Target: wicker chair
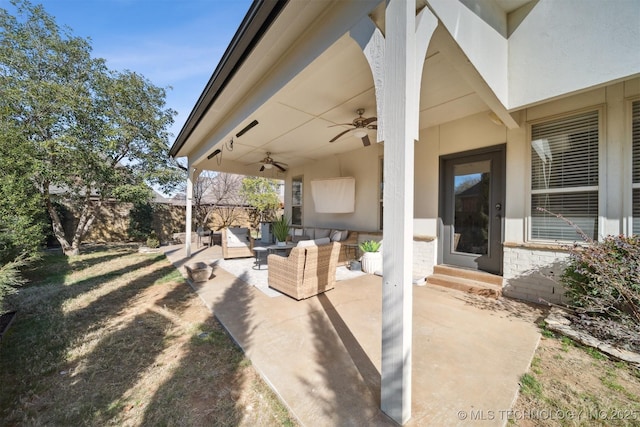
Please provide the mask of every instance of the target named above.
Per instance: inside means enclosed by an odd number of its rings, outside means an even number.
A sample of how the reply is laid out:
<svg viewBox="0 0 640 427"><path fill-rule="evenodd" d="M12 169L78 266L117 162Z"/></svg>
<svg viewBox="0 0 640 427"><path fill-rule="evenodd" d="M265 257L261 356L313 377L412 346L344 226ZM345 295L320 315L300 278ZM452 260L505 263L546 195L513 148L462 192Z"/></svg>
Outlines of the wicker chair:
<svg viewBox="0 0 640 427"><path fill-rule="evenodd" d="M293 248L287 258L273 254L268 256L268 280L269 286L297 300L305 299L334 288L336 272L341 243L335 242L329 244L317 246L297 247Z"/></svg>
<svg viewBox="0 0 640 427"><path fill-rule="evenodd" d="M247 228L226 228L222 230L222 236L221 240L223 256L223 259L245 257L250 257L254 255L252 250L253 246L253 239L250 234L250 230Z"/></svg>

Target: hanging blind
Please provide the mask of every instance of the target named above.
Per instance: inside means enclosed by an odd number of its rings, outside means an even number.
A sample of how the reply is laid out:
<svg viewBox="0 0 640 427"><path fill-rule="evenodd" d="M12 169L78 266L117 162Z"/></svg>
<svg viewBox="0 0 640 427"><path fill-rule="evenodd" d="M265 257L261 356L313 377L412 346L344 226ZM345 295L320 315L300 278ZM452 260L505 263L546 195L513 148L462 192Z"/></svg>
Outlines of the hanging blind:
<svg viewBox="0 0 640 427"><path fill-rule="evenodd" d="M633 199L633 208L632 212L633 220L633 234L640 234L640 100L632 103L632 167Z"/></svg>
<svg viewBox="0 0 640 427"><path fill-rule="evenodd" d="M541 211L537 208L542 208L554 214L560 214L580 228L583 232L592 238L597 239L598 205L598 171L599 129L598 110L574 116L533 125L531 133L531 239L576 241L579 237L572 225L550 214Z"/></svg>

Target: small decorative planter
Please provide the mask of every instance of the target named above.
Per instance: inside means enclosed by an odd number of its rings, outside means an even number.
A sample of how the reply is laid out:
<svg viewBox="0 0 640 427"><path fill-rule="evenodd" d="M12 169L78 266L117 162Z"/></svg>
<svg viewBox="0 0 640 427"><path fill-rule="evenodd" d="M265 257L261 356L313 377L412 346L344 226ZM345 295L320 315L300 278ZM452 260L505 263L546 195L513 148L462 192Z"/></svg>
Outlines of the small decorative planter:
<svg viewBox="0 0 640 427"><path fill-rule="evenodd" d="M366 252L361 256L362 271L368 274L373 274L377 271L382 271L382 254L379 252Z"/></svg>
<svg viewBox="0 0 640 427"><path fill-rule="evenodd" d="M185 266L189 277L193 282L205 282L211 277L212 269L210 266L203 262L195 262L197 263L190 264Z"/></svg>

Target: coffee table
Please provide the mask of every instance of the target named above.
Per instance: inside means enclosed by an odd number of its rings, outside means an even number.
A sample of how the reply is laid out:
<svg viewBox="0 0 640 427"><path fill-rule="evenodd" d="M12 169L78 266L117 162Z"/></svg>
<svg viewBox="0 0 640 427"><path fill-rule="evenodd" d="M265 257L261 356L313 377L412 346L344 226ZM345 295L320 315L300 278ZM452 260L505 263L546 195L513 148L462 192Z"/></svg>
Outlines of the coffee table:
<svg viewBox="0 0 640 427"><path fill-rule="evenodd" d="M297 246L297 244L293 243L288 243L284 245L273 245L267 246L268 253L271 254L276 254L284 257L288 256L290 252L293 248Z"/></svg>
<svg viewBox="0 0 640 427"><path fill-rule="evenodd" d="M288 243L285 245L273 245L253 247L254 254L255 260L253 268L260 270L262 265L267 264L267 259L269 254L276 254L284 257L288 256L292 248L296 247L296 244L292 243Z"/></svg>

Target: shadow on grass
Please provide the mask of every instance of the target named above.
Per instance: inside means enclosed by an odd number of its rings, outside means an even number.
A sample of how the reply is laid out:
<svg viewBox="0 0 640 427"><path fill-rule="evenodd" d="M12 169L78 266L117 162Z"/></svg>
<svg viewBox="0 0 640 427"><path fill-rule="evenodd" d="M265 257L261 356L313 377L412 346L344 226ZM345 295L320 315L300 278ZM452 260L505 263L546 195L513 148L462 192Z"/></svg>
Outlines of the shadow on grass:
<svg viewBox="0 0 640 427"><path fill-rule="evenodd" d="M177 368L155 393L145 412L142 425L178 425L188 423L225 426L248 425L277 426L294 424L271 392L250 367L250 362L244 355L239 343L247 350L250 346L254 330L251 311L254 296L251 286L246 284L241 276L230 284L219 277L217 281L194 284L195 288L218 286L226 288L211 308L217 317L221 317L225 327L209 313L194 332ZM172 295L176 290L163 299L179 301L171 307L180 313L188 301L185 297ZM197 298L196 293L191 293L189 298ZM178 400L189 404L176 405ZM247 394L248 388L258 390ZM214 269L214 277L221 274ZM191 382L186 382L184 378L191 378ZM222 277L232 277L223 273Z"/></svg>
<svg viewBox="0 0 640 427"><path fill-rule="evenodd" d="M76 263L73 268L59 256L44 260L43 270L59 272L52 283L52 277L37 271L32 277L42 276L48 284L27 286L15 299L19 314L10 333L4 339L0 351L0 417L17 423L27 420L39 420L41 410L54 406L64 406L65 400L78 384L89 380L81 374L74 377L74 385L65 389L65 393L59 393L61 385L60 376L79 367L69 366L70 352L82 342L90 349L81 348L88 353L78 359L89 363L79 371L87 367L93 369L106 350L117 356L119 349L118 344L127 336L131 335L131 326L114 325L111 330L90 337L108 319L117 319L120 312L140 292L174 270L170 265L153 269L131 281L115 285L111 282L119 280L125 275L152 266L162 260L163 256L151 258L146 256L140 261L95 277L89 277L69 285L65 285L65 279L70 274L100 263L116 262L118 258L136 256L127 251L119 253L95 256L93 261L82 262L82 256L71 260ZM135 380L137 372L150 363L153 356L153 349L139 349L149 352L149 359L141 358L140 363L123 366L100 366L92 371L91 381L99 375L101 369L122 372L115 392L125 390ZM69 301L93 290L104 292L81 309L69 311L68 305ZM97 413L110 412L109 405L96 405L94 397L81 392L78 405L86 398ZM83 420L89 415L81 408L75 406L66 411L71 419L79 413ZM97 382L95 395L103 393L105 384ZM162 324L156 321L148 323L158 324L161 332ZM52 420L40 419L44 423ZM124 263L132 262L125 259Z"/></svg>

